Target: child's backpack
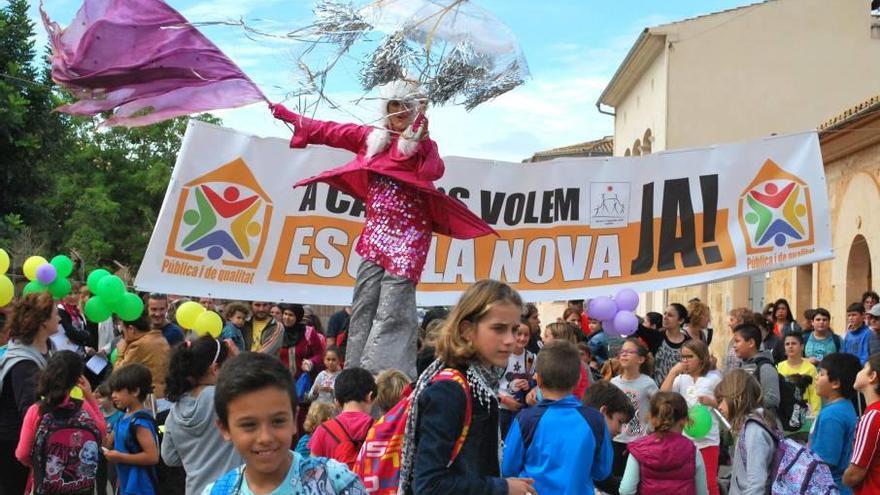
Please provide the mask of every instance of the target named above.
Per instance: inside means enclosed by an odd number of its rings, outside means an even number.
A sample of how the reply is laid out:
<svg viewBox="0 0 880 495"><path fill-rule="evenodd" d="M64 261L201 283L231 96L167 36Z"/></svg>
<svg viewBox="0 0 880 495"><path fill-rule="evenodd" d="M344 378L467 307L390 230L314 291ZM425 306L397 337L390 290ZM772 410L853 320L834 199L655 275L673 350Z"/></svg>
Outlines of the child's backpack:
<svg viewBox="0 0 880 495"><path fill-rule="evenodd" d="M100 455L101 437L97 424L82 406L74 408L63 406L42 415L37 428L31 454L33 469L33 493L37 495L60 494L93 494Z"/></svg>
<svg viewBox="0 0 880 495"><path fill-rule="evenodd" d="M806 404L803 400L803 394L798 395L795 385L778 372L773 361L762 356L755 359L756 368L754 372L754 376L760 384L760 371L763 366L770 366L776 373L780 395L780 401L776 411L785 431L792 432L798 431L803 427L806 416Z"/></svg>
<svg viewBox="0 0 880 495"><path fill-rule="evenodd" d="M372 425L354 464L353 470L363 482L368 493L379 495L397 495L399 483L401 455L406 424L412 407L413 395L408 395ZM465 377L460 371L450 368L442 369L432 380L431 383L447 380L455 381L462 386L467 397L464 422L461 432L453 448L449 465L453 463L460 452L466 439L471 422L472 410L469 385Z"/></svg>
<svg viewBox="0 0 880 495"><path fill-rule="evenodd" d="M136 432L138 427L136 423L136 419L142 419L150 424L150 428L156 440L157 449L161 445L158 425L156 419L148 410L142 409L133 413L129 425L128 434L125 438L124 445L128 453L136 454L142 452L143 450L137 439ZM160 482L157 470L157 466L146 466L149 476L155 491L160 487Z"/></svg>
<svg viewBox="0 0 880 495"><path fill-rule="evenodd" d="M784 438L781 433L774 428L769 428L762 420L749 418L746 423L753 422L761 426L771 435L776 445L776 449L770 469L770 494L775 495L838 495L839 491L832 477L829 466L805 446L793 440ZM740 434L738 445L744 445L745 426ZM747 455L742 458L747 463Z"/></svg>
<svg viewBox="0 0 880 495"><path fill-rule="evenodd" d="M330 457L335 460L347 465L349 469L353 469L358 456L358 453L366 438L360 439L353 439L344 426L338 419L333 418L319 425L337 442Z"/></svg>

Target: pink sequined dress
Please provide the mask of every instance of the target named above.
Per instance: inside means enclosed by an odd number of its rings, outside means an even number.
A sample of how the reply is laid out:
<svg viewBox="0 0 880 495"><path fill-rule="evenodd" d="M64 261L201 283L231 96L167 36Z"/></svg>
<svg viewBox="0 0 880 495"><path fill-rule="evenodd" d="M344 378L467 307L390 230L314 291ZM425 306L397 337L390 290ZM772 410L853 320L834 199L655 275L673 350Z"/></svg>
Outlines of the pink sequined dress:
<svg viewBox="0 0 880 495"><path fill-rule="evenodd" d="M372 173L369 177L366 205L367 213L364 227L356 247L356 252L365 259L377 264L392 274L410 279L417 284L420 278L431 243L432 233L430 218L426 214L426 196L415 188L383 175Z"/></svg>

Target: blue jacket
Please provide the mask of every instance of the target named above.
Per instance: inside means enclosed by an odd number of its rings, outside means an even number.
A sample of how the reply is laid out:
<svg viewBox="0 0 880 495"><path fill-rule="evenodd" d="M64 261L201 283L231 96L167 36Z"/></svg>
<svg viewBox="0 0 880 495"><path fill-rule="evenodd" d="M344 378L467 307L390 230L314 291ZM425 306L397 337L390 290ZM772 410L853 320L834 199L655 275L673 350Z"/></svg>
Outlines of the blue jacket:
<svg viewBox="0 0 880 495"><path fill-rule="evenodd" d="M163 335L171 347L180 342L184 341L184 334L180 327L173 323L168 321L161 330Z"/></svg>
<svg viewBox="0 0 880 495"><path fill-rule="evenodd" d="M604 419L597 410L584 406L571 395L557 401L543 400L534 407L523 410L517 416L507 436L503 455L502 472L503 477L534 478L536 491L541 494L576 495L594 494L593 480L604 480L611 474L613 458L612 442Z"/></svg>
<svg viewBox="0 0 880 495"><path fill-rule="evenodd" d="M223 340L229 339L235 344L239 351L245 351L245 342L241 330L230 322L226 322L221 332L220 338Z"/></svg>
<svg viewBox="0 0 880 495"><path fill-rule="evenodd" d="M863 325L857 329L848 332L844 341L843 352L852 354L858 357L862 366L867 361L869 354L870 341L872 332L867 325Z"/></svg>
<svg viewBox="0 0 880 495"><path fill-rule="evenodd" d="M444 380L428 386L418 399L419 410L415 435L416 447L412 487L408 494L425 495L506 495L508 491L507 482L499 476L498 451L499 414L497 406L493 402L488 409L479 403L479 399L466 397L463 387L454 381ZM464 422L466 403L469 399L472 404L472 419L466 439L459 454L453 463L449 463L454 446L460 435Z"/></svg>

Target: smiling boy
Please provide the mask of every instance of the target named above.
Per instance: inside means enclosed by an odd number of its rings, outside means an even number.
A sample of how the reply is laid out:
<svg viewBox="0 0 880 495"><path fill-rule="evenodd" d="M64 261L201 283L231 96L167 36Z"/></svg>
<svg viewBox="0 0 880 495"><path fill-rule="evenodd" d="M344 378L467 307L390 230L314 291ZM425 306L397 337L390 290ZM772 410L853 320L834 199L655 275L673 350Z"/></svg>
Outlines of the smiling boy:
<svg viewBox="0 0 880 495"><path fill-rule="evenodd" d="M363 484L345 466L335 461L320 457L304 458L289 449L296 430L294 415L297 405L291 375L281 362L269 355L246 352L227 362L219 373L214 401L219 427L224 437L233 443L246 464L229 472L205 489L203 495L239 494L244 495L260 494L279 495L366 495Z"/></svg>

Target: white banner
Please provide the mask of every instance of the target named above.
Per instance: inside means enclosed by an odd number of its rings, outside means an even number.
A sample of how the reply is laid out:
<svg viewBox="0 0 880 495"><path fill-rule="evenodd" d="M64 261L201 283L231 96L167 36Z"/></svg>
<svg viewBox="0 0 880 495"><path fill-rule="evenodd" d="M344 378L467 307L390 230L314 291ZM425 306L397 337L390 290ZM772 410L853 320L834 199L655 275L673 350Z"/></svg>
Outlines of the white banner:
<svg viewBox="0 0 880 495"><path fill-rule="evenodd" d="M467 285L483 278L502 279L519 290L525 299L535 301L578 299L611 294L625 285L641 292L690 285L823 260L832 257L827 194L818 138L813 132L701 149L664 152L636 158L569 158L540 163L510 163L454 157L445 158L446 174L435 184L478 214L501 234L467 241L435 235L417 294L419 305L452 305ZM359 259L353 248L365 214L362 203L323 184L293 189L294 182L350 161L350 152L318 146L292 151L284 139L257 137L191 120L154 232L135 283L140 290L234 299L349 305Z"/></svg>

